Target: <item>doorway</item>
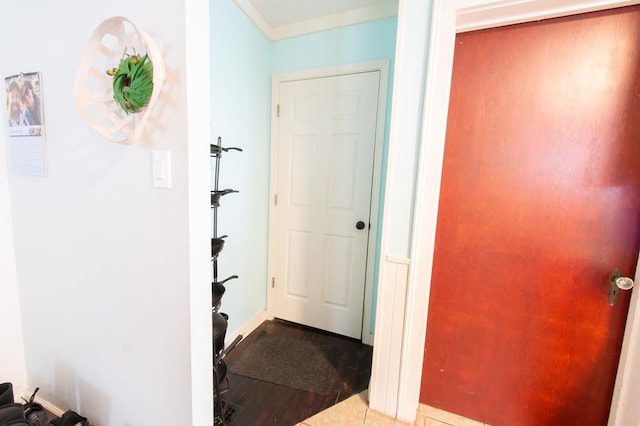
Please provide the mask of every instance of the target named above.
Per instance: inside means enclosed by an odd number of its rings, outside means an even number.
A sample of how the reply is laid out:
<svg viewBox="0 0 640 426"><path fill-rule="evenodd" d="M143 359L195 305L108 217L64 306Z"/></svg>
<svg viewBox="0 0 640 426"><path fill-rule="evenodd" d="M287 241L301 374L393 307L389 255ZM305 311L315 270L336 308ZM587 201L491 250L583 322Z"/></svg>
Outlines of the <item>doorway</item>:
<svg viewBox="0 0 640 426"><path fill-rule="evenodd" d="M635 135L640 134L639 103L632 94L638 82L635 36L640 29L640 7L633 7L457 35L431 289L421 402L492 424L605 424L608 415L630 294L625 293L613 308L607 302L608 276L617 266L632 277L637 257L640 208L640 150L635 147Z"/></svg>
<svg viewBox="0 0 640 426"><path fill-rule="evenodd" d="M441 3L434 11L434 27L429 53L431 59L427 76L427 90L423 126L423 144L421 148L418 181L418 196L416 204L412 255L415 260L412 264L408 290L412 295L405 310L409 313L404 329L406 334L405 341L411 342L402 352L401 358L406 363L400 373L400 394L398 400L398 416L408 420L414 415L417 402L411 397L419 386L412 372L422 364L422 358L416 356L416 345L424 344L424 322L419 321L424 313L424 307L428 300L431 271L431 258L435 236L435 206L437 207L442 155L444 144L444 123L446 123L447 105L455 31L485 28L557 16L569 15L592 10L584 2L572 1L562 2L562 7L551 7L532 3L526 5L502 4L505 2L479 1L468 2L457 1L449 3ZM625 2L610 1L598 5L599 9L619 6Z"/></svg>
<svg viewBox="0 0 640 426"><path fill-rule="evenodd" d="M384 125L387 72L386 60L367 63L275 76L273 86L274 112L271 158L271 191L269 253L269 294L268 306L275 317L360 339L372 345L372 334L370 328L373 266L376 243L382 143Z"/></svg>

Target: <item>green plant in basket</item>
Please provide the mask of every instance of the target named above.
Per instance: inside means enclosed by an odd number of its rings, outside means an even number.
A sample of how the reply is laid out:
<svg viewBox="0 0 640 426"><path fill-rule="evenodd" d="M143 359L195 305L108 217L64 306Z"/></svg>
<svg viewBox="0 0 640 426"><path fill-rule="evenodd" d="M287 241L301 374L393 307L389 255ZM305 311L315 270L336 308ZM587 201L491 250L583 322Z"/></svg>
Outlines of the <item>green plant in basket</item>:
<svg viewBox="0 0 640 426"><path fill-rule="evenodd" d="M127 53L121 59L118 67L107 71L107 74L113 76L113 97L116 103L128 114L137 112L142 108L148 105L153 89L153 65L147 54L141 57L136 54L131 55Z"/></svg>

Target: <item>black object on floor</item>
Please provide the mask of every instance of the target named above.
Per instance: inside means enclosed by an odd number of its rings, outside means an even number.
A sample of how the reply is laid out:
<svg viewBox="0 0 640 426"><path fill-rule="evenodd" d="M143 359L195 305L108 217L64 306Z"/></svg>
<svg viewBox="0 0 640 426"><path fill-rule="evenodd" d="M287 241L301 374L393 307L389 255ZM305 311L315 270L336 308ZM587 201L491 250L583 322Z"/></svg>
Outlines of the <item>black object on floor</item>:
<svg viewBox="0 0 640 426"><path fill-rule="evenodd" d="M4 426L9 424L13 421L21 420L25 420L24 412L21 404L17 403L13 403L9 404L6 404L0 407L0 425Z"/></svg>
<svg viewBox="0 0 640 426"><path fill-rule="evenodd" d="M336 369L339 357L339 351L335 346L328 344L323 344L284 336L272 335L262 332L246 349L235 363L229 366L232 373L322 395L328 395L336 373Z"/></svg>
<svg viewBox="0 0 640 426"><path fill-rule="evenodd" d="M27 419L17 419L11 421L2 423L2 426L35 426Z"/></svg>
<svg viewBox="0 0 640 426"><path fill-rule="evenodd" d="M35 401L35 397L39 389L37 386L36 388L28 401L26 399L24 405L23 403L24 414L26 418L30 421L33 426L44 426L49 424L48 414L47 413L43 406Z"/></svg>
<svg viewBox="0 0 640 426"><path fill-rule="evenodd" d="M226 404L225 408L224 419L224 424L226 425L231 424L238 415L242 409L238 406L234 404Z"/></svg>
<svg viewBox="0 0 640 426"><path fill-rule="evenodd" d="M5 405L14 403L14 397L13 392L12 383L8 382L4 383L0 383L0 406L4 406Z"/></svg>
<svg viewBox="0 0 640 426"><path fill-rule="evenodd" d="M52 425L59 426L75 426L79 425L84 426L91 426L86 418L71 410L69 410L64 413L62 417L55 419L50 422Z"/></svg>

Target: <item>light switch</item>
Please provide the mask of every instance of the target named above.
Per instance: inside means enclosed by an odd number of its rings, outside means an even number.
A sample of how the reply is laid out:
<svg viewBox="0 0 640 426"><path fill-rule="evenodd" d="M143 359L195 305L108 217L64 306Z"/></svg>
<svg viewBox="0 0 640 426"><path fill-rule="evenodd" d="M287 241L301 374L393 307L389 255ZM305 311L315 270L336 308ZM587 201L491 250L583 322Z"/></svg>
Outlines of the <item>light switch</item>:
<svg viewBox="0 0 640 426"><path fill-rule="evenodd" d="M152 151L152 176L153 186L159 188L171 188L171 151Z"/></svg>

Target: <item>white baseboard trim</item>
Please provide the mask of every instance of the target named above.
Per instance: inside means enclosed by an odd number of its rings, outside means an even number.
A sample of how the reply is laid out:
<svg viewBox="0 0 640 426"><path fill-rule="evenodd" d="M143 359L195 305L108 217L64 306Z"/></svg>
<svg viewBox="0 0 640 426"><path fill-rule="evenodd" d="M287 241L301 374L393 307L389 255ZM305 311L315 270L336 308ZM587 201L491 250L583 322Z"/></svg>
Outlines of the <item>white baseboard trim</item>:
<svg viewBox="0 0 640 426"><path fill-rule="evenodd" d="M411 260L405 257L399 257L385 256L385 261L380 263L380 281L378 289L378 296L372 369L369 392L369 407L386 415L393 418L397 418L398 394L400 387L401 356L403 340L404 317L406 301L408 276ZM414 419L403 419L414 421L416 416L414 412Z"/></svg>
<svg viewBox="0 0 640 426"><path fill-rule="evenodd" d="M364 333L362 337L362 343L371 346L373 346L374 338L374 333Z"/></svg>
<svg viewBox="0 0 640 426"><path fill-rule="evenodd" d="M52 403L44 399L37 395L35 396L34 402L41 404L48 412L58 417L62 417L62 415L67 411L61 409ZM26 390L20 394L21 399L28 402L30 398L34 391Z"/></svg>
<svg viewBox="0 0 640 426"><path fill-rule="evenodd" d="M233 333L226 336L226 340L225 344L230 344L237 336L241 335L245 337L257 328L261 324L265 321L273 318L268 315L266 309L255 316Z"/></svg>

